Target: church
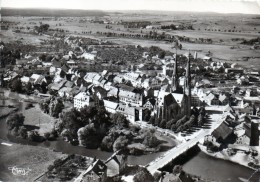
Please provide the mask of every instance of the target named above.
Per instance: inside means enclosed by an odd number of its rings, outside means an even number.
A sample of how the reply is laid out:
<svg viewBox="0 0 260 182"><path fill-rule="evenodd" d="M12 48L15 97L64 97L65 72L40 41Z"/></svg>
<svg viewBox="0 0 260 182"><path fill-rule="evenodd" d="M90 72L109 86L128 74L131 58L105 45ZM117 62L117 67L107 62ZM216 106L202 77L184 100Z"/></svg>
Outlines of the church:
<svg viewBox="0 0 260 182"><path fill-rule="evenodd" d="M170 90L168 91L169 92L160 90L156 94L155 92L156 102L154 109L154 115L161 120L165 120L166 122L173 119L180 118L186 115L186 116L190 117L191 113L191 77L190 68L191 54L189 53L187 60L185 82L183 87L181 87L179 83L178 66L177 53L175 56L175 63L173 72L172 77L172 82L170 86Z"/></svg>

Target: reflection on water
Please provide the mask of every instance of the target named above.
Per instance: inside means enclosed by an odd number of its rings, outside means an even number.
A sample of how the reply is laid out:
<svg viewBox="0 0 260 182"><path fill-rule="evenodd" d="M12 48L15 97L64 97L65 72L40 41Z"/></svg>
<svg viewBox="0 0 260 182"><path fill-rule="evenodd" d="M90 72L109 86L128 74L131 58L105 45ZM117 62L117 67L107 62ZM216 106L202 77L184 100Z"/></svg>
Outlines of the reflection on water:
<svg viewBox="0 0 260 182"><path fill-rule="evenodd" d="M206 178L211 179L217 181L240 182L239 178L241 178L248 179L254 171L253 170L248 168L228 161L217 159L207 155L203 152L199 152L199 153L186 163L184 164L183 169L187 172L191 174L197 175L203 177L201 178ZM258 173L254 175L252 179L250 181L258 182L260 179L260 172L258 172Z"/></svg>

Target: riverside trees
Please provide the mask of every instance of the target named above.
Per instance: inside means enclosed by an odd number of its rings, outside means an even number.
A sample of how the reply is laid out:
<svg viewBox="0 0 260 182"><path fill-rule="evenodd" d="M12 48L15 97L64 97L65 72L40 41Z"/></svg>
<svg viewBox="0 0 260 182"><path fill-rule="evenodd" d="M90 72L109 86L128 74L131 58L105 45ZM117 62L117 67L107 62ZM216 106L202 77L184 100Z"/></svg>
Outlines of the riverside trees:
<svg viewBox="0 0 260 182"><path fill-rule="evenodd" d="M140 129L140 127L130 124L126 117L120 113L111 114L107 112L103 106L91 107L86 106L80 110L74 109L70 110L61 114L59 122L55 126L57 132L67 141L72 143L81 145L87 148L99 148L106 151L116 151L121 149L123 150L127 149L128 145L132 144L137 141L142 143L149 148L155 148L161 143L156 137L152 131L145 131Z"/></svg>
<svg viewBox="0 0 260 182"><path fill-rule="evenodd" d="M205 108L203 107L198 108L194 107L192 110L192 115L189 117L185 116L187 115L182 116L178 116L174 119L172 119L166 122L164 119L158 118L154 116L151 116L150 120L147 122L155 126L157 126L166 129L170 129L176 133L181 132L185 130L189 130L192 126L195 126L202 127L205 122L205 114L206 116Z"/></svg>

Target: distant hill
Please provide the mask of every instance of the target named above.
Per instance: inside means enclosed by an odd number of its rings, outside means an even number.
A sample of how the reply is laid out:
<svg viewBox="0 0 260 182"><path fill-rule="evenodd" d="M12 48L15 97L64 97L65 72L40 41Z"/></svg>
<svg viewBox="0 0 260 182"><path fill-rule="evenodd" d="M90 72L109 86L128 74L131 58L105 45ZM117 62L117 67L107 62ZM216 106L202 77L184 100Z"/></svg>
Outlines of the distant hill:
<svg viewBox="0 0 260 182"><path fill-rule="evenodd" d="M66 9L25 9L7 8L1 8L0 12L1 14L1 16L35 16L54 17L74 17L93 16L105 16L106 14L106 13L100 10L84 10Z"/></svg>

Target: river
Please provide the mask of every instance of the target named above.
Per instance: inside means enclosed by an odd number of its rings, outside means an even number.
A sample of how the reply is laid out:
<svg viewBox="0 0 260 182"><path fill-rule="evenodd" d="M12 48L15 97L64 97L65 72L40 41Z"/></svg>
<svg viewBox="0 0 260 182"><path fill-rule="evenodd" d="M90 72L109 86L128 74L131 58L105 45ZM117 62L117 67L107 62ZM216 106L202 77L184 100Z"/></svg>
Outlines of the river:
<svg viewBox="0 0 260 182"><path fill-rule="evenodd" d="M183 165L183 169L188 173L196 175L206 179L224 182L237 182L242 181L238 178L248 179L254 171L251 169L231 162L219 159L214 158L202 152L200 152L197 154L187 162ZM260 182L260 174L258 171L258 173L254 175L252 179L249 181L254 182Z"/></svg>
<svg viewBox="0 0 260 182"><path fill-rule="evenodd" d="M200 176L205 179L211 179L217 181L223 181L236 182L240 181L239 177L247 179L254 171L250 169L237 164L222 160L211 157L201 152L197 153L191 159L186 162L183 166L184 171L195 175ZM91 157L96 157L102 160L106 160L107 158L111 156L112 152L106 152L98 150L88 149L78 146L74 146L60 139L53 141L47 141L40 143L32 142L25 140L16 138L8 134L6 127L5 119L0 119L0 139L7 141L28 145L41 146L49 148L56 151L62 152L68 154L78 154ZM157 157L163 154L163 152L158 153L139 156L129 156L127 161L131 164L145 165L153 160ZM7 105L14 104L19 107L20 112L24 110L25 103L12 100L7 100L4 102L0 101L2 103ZM260 173L254 176L252 181L256 182L260 181Z"/></svg>

